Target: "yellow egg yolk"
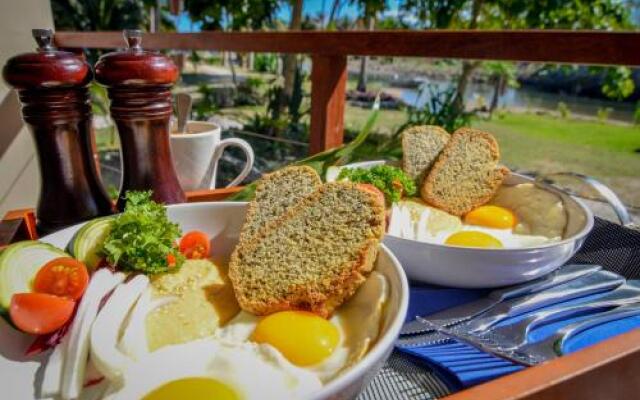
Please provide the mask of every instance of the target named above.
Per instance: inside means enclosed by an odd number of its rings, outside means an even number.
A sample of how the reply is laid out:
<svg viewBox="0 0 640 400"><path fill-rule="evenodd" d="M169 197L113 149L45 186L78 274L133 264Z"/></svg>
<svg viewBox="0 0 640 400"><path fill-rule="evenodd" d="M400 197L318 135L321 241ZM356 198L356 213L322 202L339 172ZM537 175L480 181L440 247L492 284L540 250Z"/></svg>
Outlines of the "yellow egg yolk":
<svg viewBox="0 0 640 400"><path fill-rule="evenodd" d="M178 399L201 400L209 400L213 399L220 400L239 400L240 396L230 387L219 381L211 378L201 377L190 377L169 382L157 388L148 394L144 396L142 400L173 400Z"/></svg>
<svg viewBox="0 0 640 400"><path fill-rule="evenodd" d="M500 229L511 229L517 224L517 219L513 212L505 208L491 205L485 205L477 208L471 211L464 216L464 222L470 225L474 225Z"/></svg>
<svg viewBox="0 0 640 400"><path fill-rule="evenodd" d="M307 366L319 363L331 355L339 343L339 331L332 323L310 312L298 311L285 311L272 314L261 320L257 325L250 340L260 343L267 343L279 350L289 361L298 366Z"/></svg>
<svg viewBox="0 0 640 400"><path fill-rule="evenodd" d="M457 246L487 248L502 248L503 246L499 240L492 236L486 233L478 231L461 231L453 234L446 239L445 244Z"/></svg>

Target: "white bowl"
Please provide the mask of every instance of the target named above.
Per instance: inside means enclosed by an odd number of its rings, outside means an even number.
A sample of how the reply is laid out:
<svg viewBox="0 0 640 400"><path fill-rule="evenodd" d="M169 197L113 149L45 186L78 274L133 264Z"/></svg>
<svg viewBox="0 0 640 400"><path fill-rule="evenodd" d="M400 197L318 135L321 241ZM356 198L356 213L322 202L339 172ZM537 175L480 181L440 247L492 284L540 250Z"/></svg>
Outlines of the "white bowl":
<svg viewBox="0 0 640 400"><path fill-rule="evenodd" d="M568 221L564 237L561 241L532 247L501 249L462 248L440 244L433 244L386 235L384 241L401 263L407 275L411 280L451 287L468 288L491 288L521 283L535 279L553 271L562 265L576 253L593 227L594 217L589 208L576 198L554 188L545 186L544 188L556 194L561 198L568 216ZM503 184L508 185L535 182L531 178L517 174L511 174ZM383 160L376 160L345 165L343 168L368 168L387 163ZM336 176L339 171L334 170L332 174Z"/></svg>
<svg viewBox="0 0 640 400"><path fill-rule="evenodd" d="M581 202L565 193L549 187L544 187L561 197L568 217L564 238L560 241L531 247L494 249L454 247L442 244L434 244L405 239L389 235L385 236L384 242L398 258L410 279L444 286L466 288L491 288L521 283L535 279L551 272L564 264L578 251L593 226L594 220L592 212ZM511 185L534 182L531 178L516 174L512 174L505 180L504 185Z"/></svg>
<svg viewBox="0 0 640 400"><path fill-rule="evenodd" d="M313 400L354 398L360 391L380 369L390 354L406 315L409 295L407 279L398 261L386 247L382 245L376 263L376 270L384 275L389 282L390 294L383 318L381 336L364 358L312 396ZM244 217L247 203L229 202L212 202L175 205L168 206L168 217L179 224L183 231L198 229L207 233L212 239L212 256L228 256L235 246ZM37 371L41 361L46 359L46 355L26 360L22 354L34 338L19 333L2 320L0 324L0 386L3 387L2 398L13 399L35 399L35 382L39 382L42 377ZM81 226L81 224L60 231L42 238L42 240L64 249L73 235Z"/></svg>

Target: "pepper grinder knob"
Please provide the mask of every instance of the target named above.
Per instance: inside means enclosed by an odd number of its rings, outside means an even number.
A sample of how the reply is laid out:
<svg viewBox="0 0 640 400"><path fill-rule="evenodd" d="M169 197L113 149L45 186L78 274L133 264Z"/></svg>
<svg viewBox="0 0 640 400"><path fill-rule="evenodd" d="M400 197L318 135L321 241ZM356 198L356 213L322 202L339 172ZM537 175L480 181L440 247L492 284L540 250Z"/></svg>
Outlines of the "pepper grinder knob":
<svg viewBox="0 0 640 400"><path fill-rule="evenodd" d="M52 43L53 39L53 29L32 29L32 35L36 42L38 46L38 52L49 52L55 50L55 48Z"/></svg>
<svg viewBox="0 0 640 400"><path fill-rule="evenodd" d="M141 47L142 39L142 31L137 29L126 29L122 32L129 49L137 52L142 50L142 45Z"/></svg>

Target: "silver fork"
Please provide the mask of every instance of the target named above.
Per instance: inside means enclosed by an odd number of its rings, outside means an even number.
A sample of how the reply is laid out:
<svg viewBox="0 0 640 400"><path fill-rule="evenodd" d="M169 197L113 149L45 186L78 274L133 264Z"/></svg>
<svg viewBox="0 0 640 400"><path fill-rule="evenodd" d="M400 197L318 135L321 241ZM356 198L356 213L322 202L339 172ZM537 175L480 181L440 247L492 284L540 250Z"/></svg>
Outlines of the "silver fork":
<svg viewBox="0 0 640 400"><path fill-rule="evenodd" d="M548 289L594 273L600 270L603 267L596 265L566 265L560 269L542 278L537 279L533 281L492 291L487 297L476 301L439 312L427 317L431 320L438 320L440 325L445 326L452 326L466 321L496 307L501 303L508 300L525 296L541 292ZM400 334L403 335L413 335L421 333L434 332L417 318L416 320L405 323L402 328Z"/></svg>
<svg viewBox="0 0 640 400"><path fill-rule="evenodd" d="M539 293L501 303L490 311L466 323L454 326L463 333L470 332L480 333L485 331L503 320L556 304L562 303L569 300L611 290L623 284L625 280L618 275L607 271L599 271L590 275L582 277ZM439 322L431 320L437 324Z"/></svg>
<svg viewBox="0 0 640 400"><path fill-rule="evenodd" d="M607 308L616 307L629 304L640 303L640 281L636 280L632 281L628 281L619 287L597 299L595 302L565 306L560 305L555 307L537 312L528 316L516 323L490 329L490 330L479 335L500 344L500 347L504 349L514 349L526 345L529 333L537 327L547 323L558 321L578 314L598 311Z"/></svg>
<svg viewBox="0 0 640 400"><path fill-rule="evenodd" d="M460 337L465 337L469 340L474 337L488 341L495 340L497 347L503 338L496 335L485 334L481 338L481 333L487 332L487 329L503 320L548 306L581 297L614 289L624 283L624 278L607 271L598 271L591 274L577 278L564 284L556 286L541 292L517 298L500 303L475 318L452 325L436 319L430 316L426 318L418 317L418 321L423 325L425 330L429 330L432 332L415 337L402 338L396 343L401 347L412 347L434 345L446 342L446 336L456 335ZM444 329L434 330L434 326Z"/></svg>
<svg viewBox="0 0 640 400"><path fill-rule="evenodd" d="M531 366L556 358L564 354L564 348L567 342L578 334L600 325L626 318L640 315L640 306L636 303L621 306L615 309L598 314L593 318L567 325L549 337L541 341L514 348L506 348L492 336L479 336L467 333L454 329L433 324L427 320L422 321L445 336L468 344L488 353L520 365Z"/></svg>
<svg viewBox="0 0 640 400"><path fill-rule="evenodd" d="M498 344L489 339L475 336L461 332L450 328L434 324L430 321L419 317L425 323L449 341L456 340L466 343L487 353L492 354L498 357L520 365L531 366L540 362L540 360L516 349L501 349ZM447 343L443 341L442 344Z"/></svg>

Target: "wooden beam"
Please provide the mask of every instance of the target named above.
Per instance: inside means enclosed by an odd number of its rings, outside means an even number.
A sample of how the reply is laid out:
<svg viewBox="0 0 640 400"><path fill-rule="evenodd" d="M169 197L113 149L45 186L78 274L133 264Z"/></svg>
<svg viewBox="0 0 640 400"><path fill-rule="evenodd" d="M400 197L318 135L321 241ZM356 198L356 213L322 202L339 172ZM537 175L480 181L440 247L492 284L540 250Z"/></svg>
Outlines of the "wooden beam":
<svg viewBox="0 0 640 400"><path fill-rule="evenodd" d="M419 57L494 60L614 65L640 66L640 32L577 31L557 30L514 30L510 31L470 30L425 30L421 31L344 31L338 32L316 31L260 32L222 32L212 31L193 33L166 33L144 34L143 46L148 49L216 50L246 52L302 53L307 54L332 55L411 56ZM121 32L56 32L55 43L61 48L120 48L125 46Z"/></svg>
<svg viewBox="0 0 640 400"><path fill-rule="evenodd" d="M0 223L0 248L17 241L26 240L37 239L36 222L33 209L21 209L17 210L13 210L6 213Z"/></svg>
<svg viewBox="0 0 640 400"><path fill-rule="evenodd" d="M640 328L551 361L457 393L447 397L446 400L472 400L481 399L504 400L544 400L567 399L593 400L608 399L637 399L640 389Z"/></svg>
<svg viewBox="0 0 640 400"><path fill-rule="evenodd" d="M186 193L187 201L190 202L197 202L220 201L224 201L230 196L238 192L243 189L243 186L235 186L233 187L216 189L212 190L199 190L188 192Z"/></svg>
<svg viewBox="0 0 640 400"><path fill-rule="evenodd" d="M169 0L169 10L172 15L179 15L180 11L183 9L182 4L182 0Z"/></svg>
<svg viewBox="0 0 640 400"><path fill-rule="evenodd" d="M344 121L345 97L347 77L347 60L345 56L322 56L316 55L312 57L311 87L311 104L310 143L309 152L313 154L341 145L343 141Z"/></svg>

